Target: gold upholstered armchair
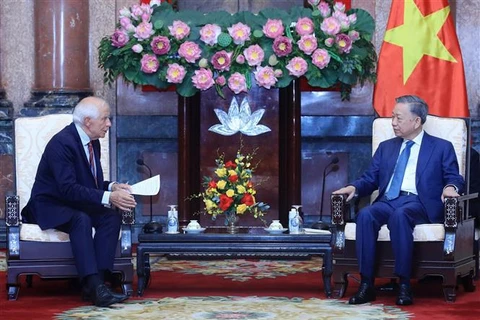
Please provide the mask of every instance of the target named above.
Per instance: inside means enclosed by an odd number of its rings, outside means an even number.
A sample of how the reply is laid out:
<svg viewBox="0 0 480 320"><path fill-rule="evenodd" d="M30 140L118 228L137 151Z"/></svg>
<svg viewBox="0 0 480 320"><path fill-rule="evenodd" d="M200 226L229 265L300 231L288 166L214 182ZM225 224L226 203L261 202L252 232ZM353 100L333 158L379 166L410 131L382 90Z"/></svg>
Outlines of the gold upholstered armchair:
<svg viewBox="0 0 480 320"><path fill-rule="evenodd" d="M475 275L475 261L479 257L474 252L474 220L469 216L467 200L463 202L461 198L447 198L444 204L444 211L445 219L443 224L425 224L417 225L414 230L414 254L412 270L412 278L421 279L427 276L442 276L445 301L454 302L456 298L456 290L458 283L462 283L466 292L475 290L473 279ZM358 263L355 248L355 224L352 219L355 212L354 205L346 204L346 195L331 195L332 220L334 231L332 236L334 296L343 297L347 289L349 275L358 273ZM468 184L469 164L469 129L465 119L447 118L428 116L424 128L429 134L448 140L453 143L461 174ZM384 224L379 233L377 247L375 276L379 278L394 278L394 259L390 241L388 228ZM390 118L376 118L373 123L372 140L372 154L376 150L381 141L394 137ZM372 195L371 202L376 195Z"/></svg>
<svg viewBox="0 0 480 320"><path fill-rule="evenodd" d="M53 135L72 122L72 114L54 114L38 117L23 117L15 119L14 126L15 183L16 189L15 194L7 195L5 203L7 238L7 294L9 300L17 300L20 286L19 275L27 275L27 284L32 285L32 276L36 275L42 278L57 279L73 278L77 277L77 271L73 258L68 235L55 229L43 230L36 224L22 223L21 211L28 201L42 153L47 143ZM120 275L123 293L130 295L132 291L133 271L131 240L131 225L134 221L134 211L130 212L122 212L122 225L114 265L113 273ZM101 156L102 166L106 180L110 175L109 139L107 134L101 141Z"/></svg>

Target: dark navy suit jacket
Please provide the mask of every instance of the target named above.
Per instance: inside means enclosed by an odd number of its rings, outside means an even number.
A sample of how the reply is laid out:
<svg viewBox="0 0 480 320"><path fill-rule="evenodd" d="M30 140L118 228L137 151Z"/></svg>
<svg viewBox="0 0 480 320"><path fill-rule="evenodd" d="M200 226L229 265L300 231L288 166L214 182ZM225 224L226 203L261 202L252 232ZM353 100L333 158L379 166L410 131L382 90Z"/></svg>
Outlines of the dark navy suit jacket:
<svg viewBox="0 0 480 320"><path fill-rule="evenodd" d="M98 187L96 185L79 135L73 122L55 135L48 143L40 161L30 199L22 214L26 221L36 223L43 229L54 228L69 221L76 210L92 214L101 214L103 210L110 210L103 206L101 202L104 191L108 189L109 181L104 181L100 158L100 144L98 140L92 141L94 149Z"/></svg>
<svg viewBox="0 0 480 320"><path fill-rule="evenodd" d="M416 171L416 186L419 199L427 211L430 222L435 223L440 223L444 221L443 210L443 204L441 200L443 189L446 185L453 185L457 187L460 195L464 190L464 179L459 173L459 169L458 164L453 146L450 142L430 135L425 132L423 138L419 153ZM395 166L403 140L402 138L397 137L381 143L375 153L369 168L360 178L352 183L360 197L367 196L377 189L380 191L377 200L384 195Z"/></svg>

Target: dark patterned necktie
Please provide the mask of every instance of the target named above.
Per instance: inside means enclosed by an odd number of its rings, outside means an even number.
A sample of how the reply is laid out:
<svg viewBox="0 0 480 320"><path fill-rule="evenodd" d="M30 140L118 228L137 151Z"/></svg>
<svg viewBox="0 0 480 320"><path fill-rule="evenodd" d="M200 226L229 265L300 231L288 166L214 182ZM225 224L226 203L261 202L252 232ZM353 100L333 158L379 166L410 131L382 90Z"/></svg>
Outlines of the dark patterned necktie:
<svg viewBox="0 0 480 320"><path fill-rule="evenodd" d="M88 144L89 157L89 161L90 169L95 181L96 186L98 186L97 181L96 173L95 169L93 145L91 141Z"/></svg>
<svg viewBox="0 0 480 320"><path fill-rule="evenodd" d="M400 195L401 187L405 173L406 168L410 154L411 147L413 146L414 142L410 140L406 142L406 146L403 150L398 158L395 168L391 184L389 189L385 195L388 200L396 199Z"/></svg>

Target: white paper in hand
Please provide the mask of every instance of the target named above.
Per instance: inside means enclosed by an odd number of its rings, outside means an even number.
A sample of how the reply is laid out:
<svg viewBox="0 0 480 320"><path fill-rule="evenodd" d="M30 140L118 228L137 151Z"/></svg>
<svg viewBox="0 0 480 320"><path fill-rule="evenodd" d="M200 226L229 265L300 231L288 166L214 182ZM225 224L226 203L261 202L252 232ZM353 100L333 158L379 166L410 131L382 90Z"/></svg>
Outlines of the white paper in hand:
<svg viewBox="0 0 480 320"><path fill-rule="evenodd" d="M155 176L137 183L131 186L132 194L150 196L158 194L158 193L160 189L160 177L161 176L157 175Z"/></svg>

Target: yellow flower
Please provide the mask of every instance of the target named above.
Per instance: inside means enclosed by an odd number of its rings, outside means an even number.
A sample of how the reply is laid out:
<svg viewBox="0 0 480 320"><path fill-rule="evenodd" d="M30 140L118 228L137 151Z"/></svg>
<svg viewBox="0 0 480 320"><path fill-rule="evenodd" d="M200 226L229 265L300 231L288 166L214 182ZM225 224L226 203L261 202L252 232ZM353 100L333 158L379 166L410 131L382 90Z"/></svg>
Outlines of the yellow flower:
<svg viewBox="0 0 480 320"><path fill-rule="evenodd" d="M235 194L234 190L230 189L226 191L226 195L229 197L233 197Z"/></svg>
<svg viewBox="0 0 480 320"><path fill-rule="evenodd" d="M237 206L236 212L239 214L243 214L246 210L248 208L247 205L243 204L241 204Z"/></svg>
<svg viewBox="0 0 480 320"><path fill-rule="evenodd" d="M229 176L233 176L237 175L237 172L234 170L229 170L228 172Z"/></svg>
<svg viewBox="0 0 480 320"><path fill-rule="evenodd" d="M224 177L226 175L227 171L225 168L219 168L215 170L215 174L216 173L218 177Z"/></svg>
<svg viewBox="0 0 480 320"><path fill-rule="evenodd" d="M237 185L237 187L236 188L238 193L241 194L245 193L246 192L246 188L245 187L241 185Z"/></svg>
<svg viewBox="0 0 480 320"><path fill-rule="evenodd" d="M217 194L217 189L215 188L208 188L205 193L209 196L211 196L215 194L216 192Z"/></svg>
<svg viewBox="0 0 480 320"><path fill-rule="evenodd" d="M220 180L219 182L218 180L217 187L217 188L222 190L224 189L226 185L226 181L224 180Z"/></svg>
<svg viewBox="0 0 480 320"><path fill-rule="evenodd" d="M209 211L216 208L217 206L214 201L208 200L204 200L205 205L207 210Z"/></svg>

